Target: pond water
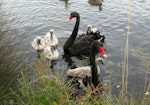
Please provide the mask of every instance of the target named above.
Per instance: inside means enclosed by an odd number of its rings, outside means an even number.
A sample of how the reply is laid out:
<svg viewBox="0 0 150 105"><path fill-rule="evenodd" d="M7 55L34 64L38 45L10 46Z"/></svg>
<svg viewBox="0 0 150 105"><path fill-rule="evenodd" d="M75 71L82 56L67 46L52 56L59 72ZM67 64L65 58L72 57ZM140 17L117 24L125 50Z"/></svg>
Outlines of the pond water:
<svg viewBox="0 0 150 105"><path fill-rule="evenodd" d="M16 30L14 36L17 40L21 40L22 42L20 46L20 53L25 53L26 55L24 61L29 61L37 59L36 53L37 54L35 50L31 46L31 41L37 36L42 35L44 36L51 28L55 30L55 33L59 39L59 44L58 49L60 53L60 57L57 64L54 68L64 67L64 72L66 72L67 64L62 58L63 52L62 48L66 39L71 33L73 29L75 23L75 19L69 22L69 16L72 11L77 11L80 15L80 25L78 34L84 33L87 29L87 25L90 24L99 28L102 34L104 34L106 38L106 42L104 46L105 46L108 57L105 61L104 65L101 66L102 72L100 78L106 79L110 81L116 93L116 86L121 83L121 73L122 67L120 66L123 61L124 51L128 26L127 21L130 20L129 44L129 88L137 90L142 92L144 84L145 78L145 73L147 68L142 66L141 62L145 63L150 60L150 46L149 48L150 42L150 26L149 28L150 22L150 0L137 0L131 1L131 10L130 19L128 17L128 8L129 10L128 0L104 0L101 11L98 6L94 6L88 3L88 0L70 0L66 3L62 0L4 0L4 8L3 8L5 12L10 14L10 17L8 19L11 23L13 29L14 25ZM78 66L82 66L82 61L74 57L72 59ZM150 82L150 75L149 80Z"/></svg>

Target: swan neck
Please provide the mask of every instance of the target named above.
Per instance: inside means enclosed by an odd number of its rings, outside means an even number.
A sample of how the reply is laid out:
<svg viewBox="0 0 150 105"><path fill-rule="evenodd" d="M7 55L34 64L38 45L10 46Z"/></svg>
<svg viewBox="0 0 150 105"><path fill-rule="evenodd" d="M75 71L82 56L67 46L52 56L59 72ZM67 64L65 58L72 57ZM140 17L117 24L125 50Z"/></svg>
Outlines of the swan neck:
<svg viewBox="0 0 150 105"><path fill-rule="evenodd" d="M80 18L79 14L76 18L76 21L72 34L74 38L75 39L78 33L79 26L80 22Z"/></svg>
<svg viewBox="0 0 150 105"><path fill-rule="evenodd" d="M98 86L98 80L97 69L97 65L95 61L96 49L97 48L93 45L92 45L90 53L90 64L92 72L92 82L96 88L97 84Z"/></svg>
<svg viewBox="0 0 150 105"><path fill-rule="evenodd" d="M80 16L78 14L76 17L76 22L73 30L71 35L67 40L64 46L64 52L66 53L70 53L69 50L69 49L73 44L76 38L78 31L80 20Z"/></svg>
<svg viewBox="0 0 150 105"><path fill-rule="evenodd" d="M50 33L50 39L52 42L53 38L53 33Z"/></svg>

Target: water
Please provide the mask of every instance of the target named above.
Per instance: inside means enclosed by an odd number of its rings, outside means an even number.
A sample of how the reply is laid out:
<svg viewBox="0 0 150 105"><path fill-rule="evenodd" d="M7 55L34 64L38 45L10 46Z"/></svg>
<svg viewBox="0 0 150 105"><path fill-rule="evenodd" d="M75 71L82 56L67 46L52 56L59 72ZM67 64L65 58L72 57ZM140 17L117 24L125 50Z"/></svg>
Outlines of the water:
<svg viewBox="0 0 150 105"><path fill-rule="evenodd" d="M99 28L101 32L106 36L106 42L105 47L107 52L108 58L105 62L105 65L102 66L102 73L99 78L105 78L111 80L112 86L114 87L121 82L121 73L122 67L117 65L122 64L123 58L123 51L125 47L128 24L127 25L128 17L128 0L105 0L100 11L98 6L89 5L88 0L69 0L67 4L62 0L4 0L5 5L3 9L7 13L11 14L8 20L12 23L11 28L15 26L16 30L15 36L18 40L22 40L22 44L20 46L20 52L24 53L27 55L25 60L27 61L32 59L32 60L36 59L36 51L31 47L30 43L36 36L41 35L45 35L49 30L51 28L55 29L55 33L60 40L58 49L60 53L59 63L57 64L61 67L64 67L65 72L68 64L62 60L62 56L63 52L62 48L66 39L71 33L75 23L75 20L69 21L69 16L70 12L75 11L79 12L81 18L79 30L79 34L86 32L87 28L86 29L87 24L91 24ZM130 75L129 80L129 88L135 87L138 91L142 91L143 89L145 77L146 68L141 66L141 62L148 61L150 57L150 46L149 48L150 42L150 27L149 29L150 21L150 0L135 0L131 2L131 17L129 43L129 71ZM73 56L73 60L77 65L82 66L82 62ZM141 51L149 55L148 56L144 56L137 52L137 50ZM112 62L112 64L108 63ZM150 76L149 79L150 82ZM137 82L140 81L140 83Z"/></svg>

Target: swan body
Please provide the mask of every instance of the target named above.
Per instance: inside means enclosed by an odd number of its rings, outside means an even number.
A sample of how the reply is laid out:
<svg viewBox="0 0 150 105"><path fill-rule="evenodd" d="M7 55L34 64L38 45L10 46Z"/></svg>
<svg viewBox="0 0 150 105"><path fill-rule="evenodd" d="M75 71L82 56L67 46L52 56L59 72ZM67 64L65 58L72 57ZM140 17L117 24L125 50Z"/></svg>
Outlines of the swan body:
<svg viewBox="0 0 150 105"><path fill-rule="evenodd" d="M103 42L100 40L94 40L91 45L91 47L89 57L90 64L89 66L81 67L73 69L69 69L67 72L67 75L70 76L74 76L78 78L78 77L83 78L83 81L86 77L85 85L85 87L88 82L91 83L92 80L93 85L96 87L99 85L98 74L100 74L100 69L98 65L100 60L101 64L102 62L102 58L97 58L95 61L95 58L97 50L98 50L101 55L105 58L107 57L107 56L103 47ZM92 79L89 78L93 77L92 78Z"/></svg>
<svg viewBox="0 0 150 105"><path fill-rule="evenodd" d="M82 78L86 78L86 76L91 77L91 67L90 66L86 66L84 67L80 67L73 69L69 69L67 72L68 77L69 76ZM100 69L98 64L102 63L103 58L102 60L102 58L98 58L96 59L97 69L97 75L101 74L100 73Z"/></svg>
<svg viewBox="0 0 150 105"><path fill-rule="evenodd" d="M44 37L45 43L48 47L49 45L52 46L57 46L58 44L58 40L55 34L54 35L54 30L51 29Z"/></svg>
<svg viewBox="0 0 150 105"><path fill-rule="evenodd" d="M106 58L107 57L104 52L103 55L101 51L101 50L103 51L104 50L102 46L103 45L101 41L102 40L96 40L94 41L93 41L91 46L93 47L90 50L89 61L90 59L90 66L84 67L79 68L77 74L80 74L77 76L81 76L81 78L75 77L71 83L70 88L71 96L73 96L73 98L78 99L82 97L85 96L86 92L87 91L84 91L83 87L88 86L92 87L91 88L91 92L92 98L94 95L94 98L98 99L100 94L101 94L103 88L98 79L98 75L96 75L100 73L100 69L97 66L97 60L101 59L102 58L98 58L96 61L95 58L97 48L102 48L98 50L100 51L99 52L104 56L104 54ZM84 77L85 75L85 78L82 79L82 75ZM82 73L81 70L82 70L84 69L84 70ZM90 77L87 76L92 76L92 78ZM86 73L87 75L84 74ZM78 96L79 98L77 98ZM80 90L82 91L79 91Z"/></svg>
<svg viewBox="0 0 150 105"><path fill-rule="evenodd" d="M31 46L36 50L43 50L44 49L46 45L45 44L45 40L40 36L37 37L32 41Z"/></svg>
<svg viewBox="0 0 150 105"><path fill-rule="evenodd" d="M63 48L65 53L67 54L76 55L89 55L89 53L91 48L91 44L96 38L96 40L100 38L99 37L95 38L95 36L94 36L83 34L78 37L77 37L80 21L80 15L76 12L72 12L70 15L70 21L72 18L76 18L76 22L73 30L72 33L65 43L64 48Z"/></svg>
<svg viewBox="0 0 150 105"><path fill-rule="evenodd" d="M90 3L94 5L102 5L103 0L89 0L89 4Z"/></svg>
<svg viewBox="0 0 150 105"><path fill-rule="evenodd" d="M53 46L49 46L43 49L45 50L43 52L46 58L50 60L57 60L59 56L59 53L57 49Z"/></svg>

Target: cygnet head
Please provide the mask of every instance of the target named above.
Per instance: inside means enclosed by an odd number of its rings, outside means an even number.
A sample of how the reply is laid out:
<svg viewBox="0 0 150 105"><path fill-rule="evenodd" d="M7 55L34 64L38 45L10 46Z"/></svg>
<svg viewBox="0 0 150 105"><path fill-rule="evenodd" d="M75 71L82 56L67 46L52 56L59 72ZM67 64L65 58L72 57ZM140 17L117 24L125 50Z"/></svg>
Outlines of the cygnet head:
<svg viewBox="0 0 150 105"><path fill-rule="evenodd" d="M41 39L37 39L37 44L40 45L41 43Z"/></svg>
<svg viewBox="0 0 150 105"><path fill-rule="evenodd" d="M50 33L51 35L55 32L54 31L53 29L50 29Z"/></svg>
<svg viewBox="0 0 150 105"><path fill-rule="evenodd" d="M91 34L92 25L90 24L88 24L87 27L87 34Z"/></svg>
<svg viewBox="0 0 150 105"><path fill-rule="evenodd" d="M99 64L103 64L103 61L104 59L100 57L96 58L96 63Z"/></svg>
<svg viewBox="0 0 150 105"><path fill-rule="evenodd" d="M92 29L92 25L90 24L87 25L88 30L91 30Z"/></svg>

